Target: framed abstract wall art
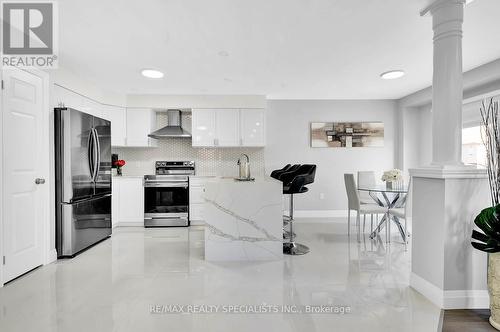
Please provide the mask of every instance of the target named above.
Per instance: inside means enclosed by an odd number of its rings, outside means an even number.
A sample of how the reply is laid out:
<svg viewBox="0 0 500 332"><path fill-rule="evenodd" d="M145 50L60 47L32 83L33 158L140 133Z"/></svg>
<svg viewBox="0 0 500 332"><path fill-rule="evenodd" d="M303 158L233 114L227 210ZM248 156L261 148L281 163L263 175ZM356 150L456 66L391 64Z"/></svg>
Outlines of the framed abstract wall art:
<svg viewBox="0 0 500 332"><path fill-rule="evenodd" d="M315 148L332 147L384 147L384 122L312 122L310 126L310 135L311 147Z"/></svg>

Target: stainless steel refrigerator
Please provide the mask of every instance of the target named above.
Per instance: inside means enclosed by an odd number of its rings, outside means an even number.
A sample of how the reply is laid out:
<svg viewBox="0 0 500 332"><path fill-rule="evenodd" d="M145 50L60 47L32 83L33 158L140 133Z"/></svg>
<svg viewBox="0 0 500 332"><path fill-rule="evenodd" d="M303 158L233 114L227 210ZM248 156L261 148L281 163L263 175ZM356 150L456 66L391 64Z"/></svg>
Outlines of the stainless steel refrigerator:
<svg viewBox="0 0 500 332"><path fill-rule="evenodd" d="M71 108L55 108L55 145L56 195L56 246L58 257L72 256L94 244L110 236L111 230L111 122Z"/></svg>

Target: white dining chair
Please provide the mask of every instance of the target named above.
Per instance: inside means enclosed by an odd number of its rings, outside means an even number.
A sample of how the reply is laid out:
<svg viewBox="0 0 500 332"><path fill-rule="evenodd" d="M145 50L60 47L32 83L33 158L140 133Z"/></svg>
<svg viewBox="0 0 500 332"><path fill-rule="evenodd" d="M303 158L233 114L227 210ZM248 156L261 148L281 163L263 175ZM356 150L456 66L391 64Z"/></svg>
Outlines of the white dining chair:
<svg viewBox="0 0 500 332"><path fill-rule="evenodd" d="M357 182L358 188L371 188L376 186L376 177L374 171L357 171ZM374 204L374 199L370 195L368 191L358 190L358 192L360 199L360 204ZM373 231L373 224L374 216L375 215L371 214L371 225L370 230ZM366 213L363 217L364 220L363 223L365 226L366 220ZM376 220L378 223L378 214L376 214Z"/></svg>
<svg viewBox="0 0 500 332"><path fill-rule="evenodd" d="M353 174L344 174L344 178L345 184L348 200L348 234L350 237L350 232L351 224L350 226L351 209L357 212L356 220L356 224L358 231L358 242L360 239L360 215L362 214L366 217L366 214L383 214L388 213L386 209L376 204L361 204L354 176ZM363 225L363 229L365 228Z"/></svg>
<svg viewBox="0 0 500 332"><path fill-rule="evenodd" d="M404 241L405 248L405 252L407 250L408 238L409 236L407 228L408 220L411 216L411 196L412 184L411 177L408 184L408 191L404 201L404 206L401 208L395 208L389 209L389 215L395 217L399 219L404 219L404 233L406 237Z"/></svg>
<svg viewBox="0 0 500 332"><path fill-rule="evenodd" d="M375 172L373 171L358 171L357 174L357 180L358 188L370 188L375 186L376 184ZM374 201L367 191L359 191L360 203L363 204L372 204L375 202Z"/></svg>

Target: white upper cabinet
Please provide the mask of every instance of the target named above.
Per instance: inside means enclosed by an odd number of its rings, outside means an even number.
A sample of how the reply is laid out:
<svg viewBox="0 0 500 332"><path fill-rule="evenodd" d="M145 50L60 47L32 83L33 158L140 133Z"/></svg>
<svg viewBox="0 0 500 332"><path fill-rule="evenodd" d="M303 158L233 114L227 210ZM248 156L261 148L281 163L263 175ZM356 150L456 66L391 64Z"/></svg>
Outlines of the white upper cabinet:
<svg viewBox="0 0 500 332"><path fill-rule="evenodd" d="M103 105L103 117L111 122L111 146L126 146L127 129L126 124L126 109L123 107L113 106L107 105Z"/></svg>
<svg viewBox="0 0 500 332"><path fill-rule="evenodd" d="M240 109L241 139L241 146L249 146L256 147L265 146L265 117L264 110L260 109Z"/></svg>
<svg viewBox="0 0 500 332"><path fill-rule="evenodd" d="M54 107L69 107L111 121L111 145L122 147L128 146L133 147L157 147L157 140L147 136L156 129L156 114L154 110L150 109L137 109L133 108L129 109L117 106L105 105L58 85L53 84L53 95L52 99Z"/></svg>
<svg viewBox="0 0 500 332"><path fill-rule="evenodd" d="M83 111L83 99L84 97L72 91L54 84L54 91L53 89L54 97L54 107L65 107L72 108Z"/></svg>
<svg viewBox="0 0 500 332"><path fill-rule="evenodd" d="M77 93L63 87L54 84L54 106L57 107L62 107L60 106L71 108L99 117L103 117L103 105L100 103Z"/></svg>
<svg viewBox="0 0 500 332"><path fill-rule="evenodd" d="M150 109L146 109L126 108L126 131L127 135L126 140L126 145L132 147L153 147L157 146L157 140L147 136L156 129L156 113Z"/></svg>
<svg viewBox="0 0 500 332"><path fill-rule="evenodd" d="M194 109L192 112L192 145L196 147L230 147L245 146L258 147L265 146L265 115L263 109Z"/></svg>
<svg viewBox="0 0 500 332"><path fill-rule="evenodd" d="M102 111L103 105L91 99L84 97L82 97L82 105L80 109L79 107L79 110L97 117L103 117L103 113Z"/></svg>
<svg viewBox="0 0 500 332"><path fill-rule="evenodd" d="M215 146L216 142L216 110L210 110L206 109L200 110L192 109L192 146L203 147L208 147Z"/></svg>
<svg viewBox="0 0 500 332"><path fill-rule="evenodd" d="M216 133L216 138L215 145L225 147L238 146L241 144L239 123L240 119L238 110L232 109L224 109L215 111Z"/></svg>

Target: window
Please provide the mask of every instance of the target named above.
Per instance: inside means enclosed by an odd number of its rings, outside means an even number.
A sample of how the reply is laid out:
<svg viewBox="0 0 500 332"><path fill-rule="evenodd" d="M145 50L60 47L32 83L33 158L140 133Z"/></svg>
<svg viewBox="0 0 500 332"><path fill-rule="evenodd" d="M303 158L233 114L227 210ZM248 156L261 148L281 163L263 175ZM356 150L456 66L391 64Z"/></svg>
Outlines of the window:
<svg viewBox="0 0 500 332"><path fill-rule="evenodd" d="M462 162L469 165L476 165L482 168L486 167L487 161L486 153L486 149L483 143L481 134L482 130L482 126L474 126L476 127L463 128L462 133Z"/></svg>

